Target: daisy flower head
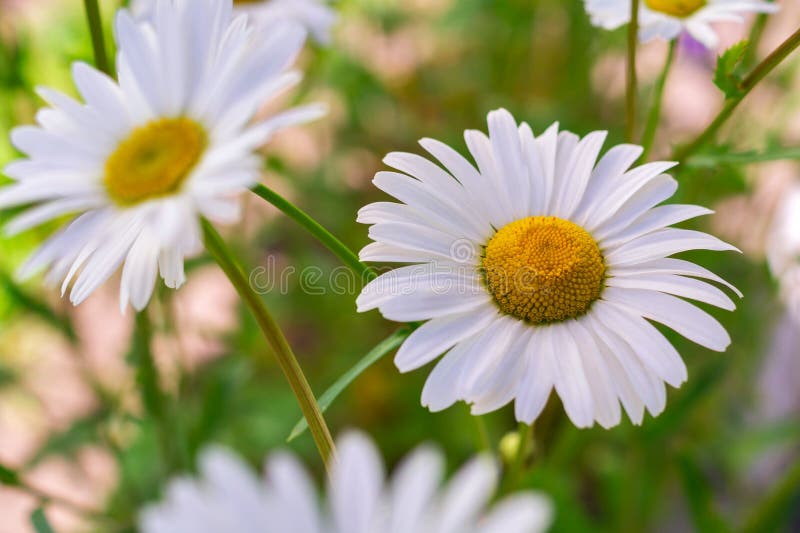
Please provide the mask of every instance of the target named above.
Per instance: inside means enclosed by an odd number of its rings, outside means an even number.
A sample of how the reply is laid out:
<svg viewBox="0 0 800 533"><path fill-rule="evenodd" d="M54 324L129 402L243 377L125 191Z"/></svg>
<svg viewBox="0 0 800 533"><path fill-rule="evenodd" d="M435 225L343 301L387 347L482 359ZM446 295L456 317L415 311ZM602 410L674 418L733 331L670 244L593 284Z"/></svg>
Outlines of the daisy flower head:
<svg viewBox="0 0 800 533"><path fill-rule="evenodd" d="M774 13L779 9L777 5L763 0L640 0L639 27L640 40L645 41L658 37L669 40L675 39L684 31L708 48L713 50L718 44L718 37L711 25L716 22L743 22L745 13ZM585 0L586 8L594 25L611 31L630 22L631 0Z"/></svg>
<svg viewBox="0 0 800 533"><path fill-rule="evenodd" d="M331 31L337 19L336 11L324 0L234 0L234 8L237 12L249 15L258 28L263 29L273 24L292 21L301 25L319 42L323 44L329 44L331 40ZM156 0L132 0L131 9L137 17L146 18L153 16Z"/></svg>
<svg viewBox="0 0 800 533"><path fill-rule="evenodd" d="M736 250L732 246L702 232L668 227L711 211L693 205L658 205L676 193L677 181L664 173L676 163L654 162L631 168L643 149L633 145L614 146L597 161L607 133L595 131L582 139L553 125L536 138L527 123L518 124L506 110L489 113L489 135L468 130L464 137L477 168L448 145L426 138L420 143L442 166L415 154L392 153L384 161L398 172L379 172L373 180L377 187L401 202L374 202L359 211L359 221L370 225L371 243L360 252L363 261L409 263L369 282L356 301L360 312L377 308L387 319L404 322L427 321L407 338L394 359L401 372L414 370L445 354L431 372L422 393L422 403L437 412L460 400L470 403L474 414L491 412L514 400L517 419L530 424L540 414L553 388L577 427L617 425L621 418L620 402L634 424L642 421L645 408L655 416L666 407L665 383L677 387L687 379L687 369L678 352L650 322L661 323L702 346L722 352L731 343L728 334L714 318L682 297L730 310L735 307L731 299L705 279L734 288L706 269L669 255L693 249Z"/></svg>
<svg viewBox="0 0 800 533"><path fill-rule="evenodd" d="M444 456L436 448L421 446L403 461L389 480L385 479L383 463L376 448L364 434L352 432L339 439L337 454L328 483L326 509L322 509L312 482L304 469L293 456L280 452L268 458L263 478L259 478L237 457L222 449L209 449L200 458L200 479L185 478L174 481L168 489L165 501L147 509L141 514L140 527L142 533L218 533L222 531L279 533L540 533L550 526L552 511L549 499L533 492L523 492L512 495L490 506L497 482L497 467L490 457L481 456L464 465L444 488L440 488L444 470Z"/></svg>
<svg viewBox="0 0 800 533"><path fill-rule="evenodd" d="M783 198L773 218L767 240L767 258L770 269L773 275L778 281L781 297L791 314L796 320L800 321L800 185L795 185Z"/></svg>
<svg viewBox="0 0 800 533"><path fill-rule="evenodd" d="M129 302L139 311L147 305L159 273L168 287L178 288L185 280L183 259L202 250L200 216L221 223L234 223L240 215L237 195L257 182L261 163L254 151L279 129L319 117L323 110L316 106L288 110L256 123L252 123L258 105L297 82L300 74L288 69L304 44L305 32L300 26L287 24L277 28L267 39L256 39L244 16L233 17L231 0L158 0L152 22L135 21L127 10L119 10L114 24L118 47L118 82L82 62L74 64L72 74L83 103L47 87L38 92L50 106L37 113L37 125L17 127L11 134L12 143L27 156L3 169L14 183L0 190L0 208L27 206L5 228L11 235L65 215L75 215L71 222L42 246L20 269L22 278L48 268L47 280L61 283L63 293L72 285L69 299L77 306L122 265L120 300L123 311Z"/></svg>

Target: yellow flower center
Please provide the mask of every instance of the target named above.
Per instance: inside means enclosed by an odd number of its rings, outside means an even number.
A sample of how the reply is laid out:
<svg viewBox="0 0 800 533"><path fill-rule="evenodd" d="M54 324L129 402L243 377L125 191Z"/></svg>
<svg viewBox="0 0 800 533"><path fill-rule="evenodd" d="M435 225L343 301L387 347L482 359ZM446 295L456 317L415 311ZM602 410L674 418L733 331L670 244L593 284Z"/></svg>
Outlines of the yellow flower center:
<svg viewBox="0 0 800 533"><path fill-rule="evenodd" d="M664 13L675 17L682 18L691 15L706 5L707 0L645 0L645 4L652 10Z"/></svg>
<svg viewBox="0 0 800 533"><path fill-rule="evenodd" d="M125 206L136 204L154 198L168 195L177 191L201 157L207 145L206 131L195 121L185 118L166 118L153 121L134 130L129 137L120 143L105 165L104 184L109 195L116 203Z"/></svg>
<svg viewBox="0 0 800 533"><path fill-rule="evenodd" d="M492 237L485 249L483 264L486 283L497 304L504 313L535 324L559 321L580 316L586 312L594 301L599 298L604 283L605 269L604 259L596 242L584 229L570 221L554 217L535 216L518 220L505 226Z"/></svg>

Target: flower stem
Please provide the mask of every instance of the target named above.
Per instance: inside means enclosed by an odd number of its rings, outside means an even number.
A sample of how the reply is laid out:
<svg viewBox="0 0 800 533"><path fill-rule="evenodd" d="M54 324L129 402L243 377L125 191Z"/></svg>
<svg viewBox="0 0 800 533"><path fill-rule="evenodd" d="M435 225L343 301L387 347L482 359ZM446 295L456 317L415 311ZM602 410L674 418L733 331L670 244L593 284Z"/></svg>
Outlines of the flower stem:
<svg viewBox="0 0 800 533"><path fill-rule="evenodd" d="M710 141L727 121L742 101L756 86L800 45L800 28L766 58L741 82L738 95L727 99L721 111L709 126L692 142L678 149L673 156L674 160L682 162Z"/></svg>
<svg viewBox="0 0 800 533"><path fill-rule="evenodd" d="M484 417L477 415L473 415L468 412L468 416L474 420L477 441L482 452L493 453L493 450L489 433Z"/></svg>
<svg viewBox="0 0 800 533"><path fill-rule="evenodd" d="M525 463L531 450L533 443L533 424L529 425L521 422L518 429L518 447L516 455L513 462L510 466L505 486L507 492L513 491L518 487L525 470Z"/></svg>
<svg viewBox="0 0 800 533"><path fill-rule="evenodd" d="M153 357L151 345L152 337L152 326L146 311L137 314L131 356L132 362L135 366L136 372L136 380L138 384L142 403L146 413L153 419L162 455L163 465L169 471L173 466L173 449L171 437L172 431L165 396L161 388L157 368Z"/></svg>
<svg viewBox="0 0 800 533"><path fill-rule="evenodd" d="M638 38L638 29L639 7L640 0L631 0L631 7L630 22L628 28L627 82L626 97L626 116L627 118L626 131L627 138L629 142L633 142L635 137L636 127L636 114L638 85L636 69L636 57Z"/></svg>
<svg viewBox="0 0 800 533"><path fill-rule="evenodd" d="M642 139L642 145L644 149L642 159L646 161L651 150L660 119L664 91L669 72L674 60L676 48L676 40L670 41L667 57L662 72L656 83L654 90L653 102L650 111Z"/></svg>
<svg viewBox="0 0 800 533"><path fill-rule="evenodd" d="M310 216L292 203L274 191L263 185L259 184L252 188L254 193L277 208L308 231L357 275L362 278L362 282L369 282L377 276L373 269L361 262L356 254L352 251L336 237Z"/></svg>
<svg viewBox="0 0 800 533"><path fill-rule="evenodd" d="M297 399L323 461L327 467L334 449L333 440L310 386L297 360L280 328L258 295L252 290L244 273L228 249L220 235L207 220L202 220L205 243L208 250L235 287L239 295L245 302L255 318L274 354Z"/></svg>
<svg viewBox="0 0 800 533"><path fill-rule="evenodd" d="M102 22L98 0L84 0L84 5L90 31L95 60L95 64L99 70L113 77L105 46L105 43Z"/></svg>

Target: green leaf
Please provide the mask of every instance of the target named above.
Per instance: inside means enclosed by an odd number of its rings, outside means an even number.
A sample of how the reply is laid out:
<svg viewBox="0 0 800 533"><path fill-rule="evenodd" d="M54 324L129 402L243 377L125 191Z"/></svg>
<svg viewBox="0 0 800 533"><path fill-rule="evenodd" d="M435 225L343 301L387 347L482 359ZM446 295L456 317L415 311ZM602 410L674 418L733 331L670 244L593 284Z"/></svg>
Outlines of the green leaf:
<svg viewBox="0 0 800 533"><path fill-rule="evenodd" d="M99 442L100 436L99 427L107 422L111 414L107 409L102 408L74 421L64 430L50 435L28 462L27 467L33 467L52 455L70 457L86 445Z"/></svg>
<svg viewBox="0 0 800 533"><path fill-rule="evenodd" d="M704 474L691 457L687 454L681 457L679 462L681 478L683 482L684 492L688 502L691 516L695 526L695 530L712 533L716 532L723 533L731 530L730 526L724 522L715 507L712 490Z"/></svg>
<svg viewBox="0 0 800 533"><path fill-rule="evenodd" d="M13 486L20 486L20 481L19 476L17 472L2 465L0 465L0 485Z"/></svg>
<svg viewBox="0 0 800 533"><path fill-rule="evenodd" d="M410 334L412 328L402 328L383 340L370 351L349 370L344 374L318 399L318 403L323 414L337 397L358 377L366 370L384 356L398 347ZM301 419L294 427L286 442L289 442L301 435L308 427L305 419Z"/></svg>
<svg viewBox="0 0 800 533"><path fill-rule="evenodd" d="M31 515L30 520L36 532L37 533L55 533L46 516L43 508L39 507Z"/></svg>
<svg viewBox="0 0 800 533"><path fill-rule="evenodd" d="M800 148L772 147L761 152L757 151L752 151L737 153L703 153L692 156L686 162L687 165L696 167L715 168L721 164L740 165L782 160L800 160Z"/></svg>
<svg viewBox="0 0 800 533"><path fill-rule="evenodd" d="M43 320L63 332L66 337L72 341L76 340L76 335L69 320L56 314L49 306L29 294L18 285L14 281L6 272L0 270L0 284L12 299L22 308L36 315Z"/></svg>
<svg viewBox="0 0 800 533"><path fill-rule="evenodd" d="M713 81L720 88L727 98L737 98L743 95L741 85L743 78L742 69L745 56L749 43L746 39L734 45L723 53L718 59Z"/></svg>

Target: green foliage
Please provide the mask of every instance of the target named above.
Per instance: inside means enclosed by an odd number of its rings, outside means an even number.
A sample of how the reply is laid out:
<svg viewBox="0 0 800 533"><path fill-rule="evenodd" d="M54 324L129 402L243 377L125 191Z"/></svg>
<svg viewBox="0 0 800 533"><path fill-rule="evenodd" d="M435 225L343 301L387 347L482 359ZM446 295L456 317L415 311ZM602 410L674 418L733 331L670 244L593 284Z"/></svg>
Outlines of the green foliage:
<svg viewBox="0 0 800 533"><path fill-rule="evenodd" d="M43 508L39 507L31 514L30 520L32 525L37 533L55 533L46 516Z"/></svg>
<svg viewBox="0 0 800 533"><path fill-rule="evenodd" d="M78 418L72 422L66 429L52 433L38 449L26 464L26 468L33 468L45 460L53 456L58 456L66 458L74 458L76 453L80 451L84 446L102 444L102 433L113 413L105 406L103 406L83 417Z"/></svg>
<svg viewBox="0 0 800 533"><path fill-rule="evenodd" d="M19 486L20 480L19 476L17 472L2 465L0 465L0 484L8 486Z"/></svg>
<svg viewBox="0 0 800 533"><path fill-rule="evenodd" d="M320 408L324 413L337 397L365 371L383 357L395 350L408 336L411 330L405 326L377 345L360 360L349 370L340 376L336 382L319 397L318 402ZM305 432L309 428L305 419L301 419L293 428L287 440L291 441Z"/></svg>
<svg viewBox="0 0 800 533"><path fill-rule="evenodd" d="M609 77L604 77L599 60L621 55L625 32L602 32L590 28L582 0L536 0L425 2L350 0L342 3L343 16L356 20L336 47L309 49L304 55L305 78L296 99L331 101L332 114L311 132L312 148L290 136L290 151L276 143L266 148L265 183L295 201L353 250L367 243L367 230L353 221L359 207L387 197L369 184L385 153L400 150L423 153L415 140L426 136L441 139L466 155L462 130L485 127L486 111L504 105L539 132L555 120L581 135L598 128L611 131L607 147L622 141L623 117ZM689 380L680 390L669 389L666 411L636 428L626 421L613 429L576 430L566 418L559 401L553 398L535 428L536 441L529 472L521 479L520 487L548 492L556 504L556 532L668 530L673 516L689 516L697 531L723 531L746 520L758 531L776 531L788 524L797 494L788 475L759 516L749 516L756 503L750 494L740 494L755 463L779 451L796 448L800 435L797 421L752 421L756 380L779 307L764 265L733 253L700 253L686 255L736 284L747 295L735 313L711 311L734 336L727 354L715 354L667 332L689 367ZM99 446L115 459L118 481L102 509L124 532L134 532L139 509L160 497L174 474L193 472L199 452L212 444L232 447L256 467L270 451L290 446L322 480L324 474L291 393L269 355L254 321L240 305L223 340L203 329L201 339L218 343L219 358L183 358L166 348L169 373L160 377L150 346L175 331L166 325L176 291L161 288L151 310L152 326L140 314L128 358L137 383L115 383L107 396L98 395L96 409L49 435L31 461L32 466L54 457L71 459L85 446ZM319 399L334 432L354 426L372 433L392 465L421 441L431 441L445 450L450 470L482 448L472 419L463 405L433 414L420 406L420 395L429 368L401 375L388 357L407 333L373 313L357 315L353 301L360 285L344 293L306 291L296 276L264 298L289 338L315 391L334 383ZM38 102L32 86L45 83L75 94L67 73L70 59L92 60L80 2L67 2L69 16L50 15L42 26L9 40L0 32L0 130L32 121ZM759 162L800 159L800 151L788 144L753 142L739 128L731 144L721 144L693 156L672 173L681 184L675 202L714 206L732 196L747 193ZM230 233L231 243L244 266L261 266L271 256L282 266L318 266L326 276L341 264L287 216L264 217L255 209L246 224ZM13 272L26 253L53 230L49 227L0 244L0 315L10 322L32 315L67 339L76 340L71 324L35 284L18 287L5 272ZM727 98L738 97L748 51L755 47L742 41L720 56L714 79ZM22 376L28 361L0 358L0 392L29 398ZM489 441L493 446L516 425L511 407L484 416ZM187 262L189 279L209 266L208 256ZM19 473L0 466L0 483L18 486ZM0 169L14 154L4 136L0 141ZM43 510L36 511L38 533L49 531ZM685 226L708 231L710 222L704 217ZM10 340L0 353L17 355L17 346ZM192 304L215 309L221 302L206 300ZM98 316L93 327L102 328L104 317ZM792 139L776 130L775 138Z"/></svg>
<svg viewBox="0 0 800 533"><path fill-rule="evenodd" d="M711 533L724 533L732 530L720 516L713 501L713 490L709 483L708 478L702 471L692 456L685 454L680 457L680 473L695 529L699 531Z"/></svg>
<svg viewBox="0 0 800 533"><path fill-rule="evenodd" d="M741 84L743 80L743 74L744 62L749 46L749 42L745 40L734 45L725 51L722 55L718 57L717 66L715 71L713 80L716 86L725 94L726 98L737 98L743 95Z"/></svg>

